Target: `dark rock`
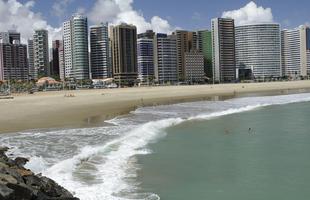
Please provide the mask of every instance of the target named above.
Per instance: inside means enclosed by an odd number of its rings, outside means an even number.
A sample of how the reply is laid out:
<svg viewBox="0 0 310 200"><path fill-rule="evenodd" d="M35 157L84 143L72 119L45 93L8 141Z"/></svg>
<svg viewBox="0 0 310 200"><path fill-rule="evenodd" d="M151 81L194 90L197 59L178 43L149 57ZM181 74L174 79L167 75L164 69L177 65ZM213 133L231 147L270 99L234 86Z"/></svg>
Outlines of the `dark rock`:
<svg viewBox="0 0 310 200"><path fill-rule="evenodd" d="M12 176L7 174L0 174L0 183L8 183L17 184L17 180Z"/></svg>
<svg viewBox="0 0 310 200"><path fill-rule="evenodd" d="M9 183L8 182L7 187L13 190L14 191L13 194L10 195L10 200L28 200L35 199L35 192L37 191L33 191L32 188L27 186L28 185L22 184L15 184Z"/></svg>
<svg viewBox="0 0 310 200"><path fill-rule="evenodd" d="M16 169L9 167L5 167L1 168L0 166L0 174L4 174L13 176L18 182L23 182L23 179Z"/></svg>
<svg viewBox="0 0 310 200"><path fill-rule="evenodd" d="M25 158L19 157L18 157L14 160L16 166L17 165L19 167L24 167L24 165L30 160Z"/></svg>
<svg viewBox="0 0 310 200"><path fill-rule="evenodd" d="M0 147L0 154L3 155L10 149L7 147Z"/></svg>
<svg viewBox="0 0 310 200"><path fill-rule="evenodd" d="M36 175L29 170L24 168L24 166L28 161L28 159L19 157L14 160L10 159L4 153L9 149L4 147L0 147L0 200L80 200L74 197L71 193L59 185L54 181L48 178L41 175Z"/></svg>
<svg viewBox="0 0 310 200"><path fill-rule="evenodd" d="M0 147L0 162L3 163L8 161L8 159L6 155L5 154L8 150L8 148L6 147Z"/></svg>
<svg viewBox="0 0 310 200"><path fill-rule="evenodd" d="M9 165L7 165L3 162L0 161L0 169L5 168L9 167L7 166Z"/></svg>
<svg viewBox="0 0 310 200"><path fill-rule="evenodd" d="M49 197L42 193L40 193L37 195L37 199L35 200L79 200L78 198L72 197Z"/></svg>
<svg viewBox="0 0 310 200"><path fill-rule="evenodd" d="M14 191L6 186L7 185L4 185L0 183L0 198L1 200L4 199L9 199L11 195L12 195Z"/></svg>
<svg viewBox="0 0 310 200"><path fill-rule="evenodd" d="M40 177L41 181L41 191L47 194L52 197L73 197L71 193L62 187L60 186L58 186L57 183L50 179L45 177ZM55 187L56 184L58 187Z"/></svg>

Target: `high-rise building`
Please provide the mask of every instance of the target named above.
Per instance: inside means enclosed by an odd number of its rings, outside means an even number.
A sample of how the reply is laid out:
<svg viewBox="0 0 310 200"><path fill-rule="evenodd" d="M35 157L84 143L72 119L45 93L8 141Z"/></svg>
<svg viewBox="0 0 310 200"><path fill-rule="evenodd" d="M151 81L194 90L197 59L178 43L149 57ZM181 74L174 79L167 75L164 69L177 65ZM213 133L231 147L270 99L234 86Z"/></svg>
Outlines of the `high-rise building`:
<svg viewBox="0 0 310 200"><path fill-rule="evenodd" d="M306 40L307 46L306 44L307 52L307 74L309 77L310 73L310 28L308 27L307 26L306 33Z"/></svg>
<svg viewBox="0 0 310 200"><path fill-rule="evenodd" d="M234 20L227 18L214 18L211 23L212 29L212 54L213 76L213 80L217 82L230 82L236 80L236 73L235 50L235 35Z"/></svg>
<svg viewBox="0 0 310 200"><path fill-rule="evenodd" d="M252 77L256 78L275 77L281 77L281 38L280 25L278 24L270 23L268 24L258 24L239 26L235 27L235 39L236 61L237 75L238 77L238 72L247 69L251 70Z"/></svg>
<svg viewBox="0 0 310 200"><path fill-rule="evenodd" d="M19 41L16 40L16 42L12 42L15 44L8 44L0 43L0 80L18 80L27 81L28 79L28 74L27 53L27 45L19 44Z"/></svg>
<svg viewBox="0 0 310 200"><path fill-rule="evenodd" d="M310 73L310 50L307 50L307 74L309 77Z"/></svg>
<svg viewBox="0 0 310 200"><path fill-rule="evenodd" d="M38 78L44 76L50 76L51 72L50 73L49 56L49 52L48 35L48 31L43 29L38 29L40 30L35 30L33 37L34 60L34 67L38 72Z"/></svg>
<svg viewBox="0 0 310 200"><path fill-rule="evenodd" d="M63 41L61 40L56 40L52 42L52 60L51 65L52 63L51 68L51 75L55 77L59 77L60 73L59 58L60 60L59 55L59 50L62 45Z"/></svg>
<svg viewBox="0 0 310 200"><path fill-rule="evenodd" d="M34 40L30 39L28 41L28 64L29 74L29 78L32 80L37 80L38 78L38 72L35 68L34 63L34 46L33 41Z"/></svg>
<svg viewBox="0 0 310 200"><path fill-rule="evenodd" d="M207 77L211 79L213 77L212 64L212 42L211 31L205 30L200 30L202 31L197 31L197 48L204 56L204 72Z"/></svg>
<svg viewBox="0 0 310 200"><path fill-rule="evenodd" d="M152 31L148 31L145 33L139 34L139 38L137 42L138 65L138 76L141 82L147 82L153 80L154 80L154 46L153 48L154 32Z"/></svg>
<svg viewBox="0 0 310 200"><path fill-rule="evenodd" d="M116 26L111 29L112 33L111 34L112 54L113 64L113 73L115 81L123 85L133 85L137 80L138 71L137 70L137 30L135 26L126 24L122 24L117 26Z"/></svg>
<svg viewBox="0 0 310 200"><path fill-rule="evenodd" d="M73 63L73 74L74 78L78 80L89 79L89 61L88 40L88 22L86 17L81 15L76 15L72 17L71 22L72 45L72 49L73 55L72 53Z"/></svg>
<svg viewBox="0 0 310 200"><path fill-rule="evenodd" d="M111 73L111 68L109 58L109 43L108 28L108 24L103 24L102 22L102 24L95 26L91 26L90 29L90 41L91 57L90 55L91 61L91 73L92 79L104 79L108 78Z"/></svg>
<svg viewBox="0 0 310 200"><path fill-rule="evenodd" d="M185 55L185 80L190 83L196 83L203 82L204 80L204 55L198 50L193 50L189 52L186 52Z"/></svg>
<svg viewBox="0 0 310 200"><path fill-rule="evenodd" d="M71 25L71 20L70 20L63 23L63 38L64 56L64 74L65 78L68 78L73 77L72 74L72 67L73 63L72 58L73 53L72 48L72 44Z"/></svg>
<svg viewBox="0 0 310 200"><path fill-rule="evenodd" d="M307 46L309 50L309 39L307 39L307 31L308 27L304 26L300 26L300 27L290 30L283 30L282 33L282 67L283 75L288 76L292 78L296 78L299 76L306 76L307 74Z"/></svg>
<svg viewBox="0 0 310 200"><path fill-rule="evenodd" d="M9 35L9 40L12 45L14 41L16 41L21 42L21 34L15 30L10 30L8 31Z"/></svg>
<svg viewBox="0 0 310 200"><path fill-rule="evenodd" d="M0 38L1 42L0 43L9 44L7 43L12 44L13 44L14 41L18 41L20 44L21 40L21 34L15 30L10 30L7 32L0 32Z"/></svg>
<svg viewBox="0 0 310 200"><path fill-rule="evenodd" d="M86 17L78 14L72 16L70 20L63 23L63 40L64 44L65 78L74 78L77 80L89 79L89 63L88 40L88 22Z"/></svg>
<svg viewBox="0 0 310 200"><path fill-rule="evenodd" d="M0 32L0 43L7 44L11 43L10 42L10 40L9 33L7 32Z"/></svg>
<svg viewBox="0 0 310 200"><path fill-rule="evenodd" d="M191 32L183 30L176 30L174 34L176 35L177 43L177 54L178 72L178 76L179 80L184 80L185 78L185 53L197 49L197 36L196 32Z"/></svg>
<svg viewBox="0 0 310 200"><path fill-rule="evenodd" d="M178 82L178 73L177 58L176 37L175 35L160 34L156 34L154 38L154 63L155 81L161 84L168 83L173 83Z"/></svg>
<svg viewBox="0 0 310 200"><path fill-rule="evenodd" d="M152 30L147 30L146 32L138 34L138 39L142 38L153 39L155 35L155 32Z"/></svg>
<svg viewBox="0 0 310 200"><path fill-rule="evenodd" d="M65 74L65 66L64 51L64 46L63 42L61 42L58 50L59 66L59 76L62 81L64 81L66 79Z"/></svg>

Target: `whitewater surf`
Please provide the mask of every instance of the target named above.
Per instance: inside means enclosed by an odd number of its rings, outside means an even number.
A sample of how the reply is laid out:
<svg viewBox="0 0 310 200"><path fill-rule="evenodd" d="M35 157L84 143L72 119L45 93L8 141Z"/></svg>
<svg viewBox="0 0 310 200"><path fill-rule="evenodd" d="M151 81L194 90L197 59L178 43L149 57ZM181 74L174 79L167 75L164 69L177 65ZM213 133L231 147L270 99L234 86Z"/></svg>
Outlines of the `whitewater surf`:
<svg viewBox="0 0 310 200"><path fill-rule="evenodd" d="M120 199L160 199L158 195L153 193L141 194L136 193L139 187L139 182L136 182L137 170L144 166L139 166L135 161L135 156L153 153L148 148L148 144L156 142L166 135L165 129L190 121L197 120L202 121L254 110L273 105L279 105L310 101L310 93L297 94L277 96L255 97L238 98L222 101L207 101L152 107L140 108L133 112L129 115L108 121L111 125L102 127L79 129L73 129L46 131L33 131L14 134L3 135L0 139L1 144L11 147L10 153L16 156L30 157L30 161L26 166L35 171L53 179L58 183L66 188L82 200L100 200L105 199L109 200Z"/></svg>

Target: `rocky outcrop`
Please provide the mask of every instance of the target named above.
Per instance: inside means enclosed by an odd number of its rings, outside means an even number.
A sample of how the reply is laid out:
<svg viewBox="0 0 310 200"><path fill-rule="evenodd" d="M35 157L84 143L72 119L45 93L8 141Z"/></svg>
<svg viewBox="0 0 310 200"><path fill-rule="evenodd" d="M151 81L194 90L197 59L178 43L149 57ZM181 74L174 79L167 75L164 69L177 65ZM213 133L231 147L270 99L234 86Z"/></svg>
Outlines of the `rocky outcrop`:
<svg viewBox="0 0 310 200"><path fill-rule="evenodd" d="M5 153L9 149L5 147L0 147L0 200L78 200L78 198L73 197L73 195L65 189L52 180L40 175L36 175L32 172L23 166L28 162L28 159L19 157L14 159L15 160L8 158Z"/></svg>

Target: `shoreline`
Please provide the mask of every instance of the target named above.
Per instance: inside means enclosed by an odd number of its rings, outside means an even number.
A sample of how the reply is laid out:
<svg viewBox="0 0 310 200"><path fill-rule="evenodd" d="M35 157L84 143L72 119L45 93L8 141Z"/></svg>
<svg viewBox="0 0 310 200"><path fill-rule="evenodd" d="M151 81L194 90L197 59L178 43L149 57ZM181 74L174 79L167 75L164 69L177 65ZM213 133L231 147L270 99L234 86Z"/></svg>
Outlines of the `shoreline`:
<svg viewBox="0 0 310 200"><path fill-rule="evenodd" d="M127 114L139 107L161 105L208 100L221 97L225 98L248 94L267 93L274 94L285 94L290 90L310 89L310 81L294 81L290 82L247 83L233 84L207 85L181 86L146 87L134 88L109 89L93 90L66 91L48 92L42 92L31 95L27 94L21 94L13 95L15 99L0 100L0 133L10 133L38 129L61 128L80 128L100 126L104 125L104 121L123 115ZM76 97L64 97L72 93Z"/></svg>

